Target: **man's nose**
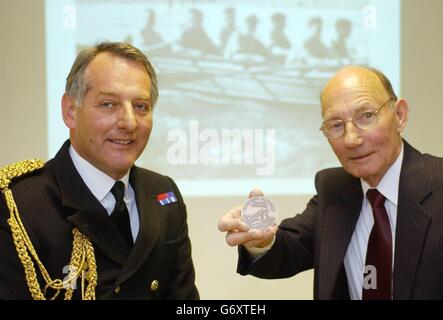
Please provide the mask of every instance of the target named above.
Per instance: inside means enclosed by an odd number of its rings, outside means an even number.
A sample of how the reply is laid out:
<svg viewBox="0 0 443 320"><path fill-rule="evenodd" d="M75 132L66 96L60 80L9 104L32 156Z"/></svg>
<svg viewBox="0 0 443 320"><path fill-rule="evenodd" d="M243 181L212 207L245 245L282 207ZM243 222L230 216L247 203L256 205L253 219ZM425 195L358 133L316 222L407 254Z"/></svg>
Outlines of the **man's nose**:
<svg viewBox="0 0 443 320"><path fill-rule="evenodd" d="M351 148L359 146L363 141L363 140L360 134L360 129L355 126L352 121L350 121L346 123L346 124L344 136L344 140L345 146Z"/></svg>
<svg viewBox="0 0 443 320"><path fill-rule="evenodd" d="M130 132L134 131L137 127L137 125L136 116L133 108L131 103L126 103L121 107L121 111L119 115L118 126L120 128Z"/></svg>

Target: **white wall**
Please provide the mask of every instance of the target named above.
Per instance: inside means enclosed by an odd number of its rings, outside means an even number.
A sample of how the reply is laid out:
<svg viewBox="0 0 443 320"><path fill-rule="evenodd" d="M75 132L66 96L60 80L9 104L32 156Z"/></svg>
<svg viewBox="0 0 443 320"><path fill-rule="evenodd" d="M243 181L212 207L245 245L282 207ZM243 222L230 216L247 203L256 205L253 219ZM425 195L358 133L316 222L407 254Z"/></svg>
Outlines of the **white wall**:
<svg viewBox="0 0 443 320"><path fill-rule="evenodd" d="M443 12L443 0L427 0L423 1L403 0L402 45L402 94L410 103L410 118L405 137L422 151L443 157L443 144L441 140L443 136L443 110L440 99L443 87L442 75L443 71L443 43L441 39L441 32L443 28L443 20L441 16Z"/></svg>
<svg viewBox="0 0 443 320"><path fill-rule="evenodd" d="M0 73L1 94L0 107L0 166L10 162L21 160L25 158L38 157L45 159L46 155L46 116L45 77L44 0L0 0L0 44L1 48Z"/></svg>
<svg viewBox="0 0 443 320"><path fill-rule="evenodd" d="M44 0L0 0L0 165L34 156L45 159L47 154L46 123L44 17ZM443 84L440 79L443 72L443 46L440 33L443 28L443 20L439 16L443 11L443 0L402 0L402 95L410 102L411 118L404 136L421 151L443 156L443 145L440 141L443 136L443 111L439 99ZM229 208L242 203L245 199L232 197L228 198L185 198L188 208L190 233L193 246L193 254L197 275L197 283L202 299L310 299L312 295L312 270L290 279L271 281L239 276L235 273L236 261L236 249L225 246L224 235L217 231L218 218ZM279 219L292 215L303 210L309 197L272 197L280 212Z"/></svg>

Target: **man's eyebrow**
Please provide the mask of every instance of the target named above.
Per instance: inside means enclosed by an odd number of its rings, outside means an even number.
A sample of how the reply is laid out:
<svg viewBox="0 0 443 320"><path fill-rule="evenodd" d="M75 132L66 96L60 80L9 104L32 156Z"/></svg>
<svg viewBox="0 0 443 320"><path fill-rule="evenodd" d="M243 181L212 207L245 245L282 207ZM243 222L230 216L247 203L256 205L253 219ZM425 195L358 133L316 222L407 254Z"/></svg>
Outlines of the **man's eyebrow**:
<svg viewBox="0 0 443 320"><path fill-rule="evenodd" d="M342 118L338 113L337 111L333 111L331 112L326 112L324 115L324 119L325 121L330 120L338 119L342 119Z"/></svg>
<svg viewBox="0 0 443 320"><path fill-rule="evenodd" d="M370 109L375 109L377 106L373 103L369 102L366 102L362 103L356 107L355 111L357 112Z"/></svg>
<svg viewBox="0 0 443 320"><path fill-rule="evenodd" d="M103 96L101 95L110 96L117 97L118 95L116 93L109 91L100 91L97 96Z"/></svg>
<svg viewBox="0 0 443 320"><path fill-rule="evenodd" d="M371 109L371 110L374 109L374 104L369 101L367 101L360 103L353 111L354 113L364 111ZM339 115L333 113L331 114L326 113L324 119L324 121L335 120L339 119L342 120L344 119Z"/></svg>
<svg viewBox="0 0 443 320"><path fill-rule="evenodd" d="M151 97L147 95L143 95L138 97L135 99L147 100L151 100Z"/></svg>
<svg viewBox="0 0 443 320"><path fill-rule="evenodd" d="M97 96L106 96L119 97L119 95L111 91L101 91L99 92L98 92ZM152 98L148 95L142 95L137 97L133 100L145 100L150 101L151 99Z"/></svg>
<svg viewBox="0 0 443 320"><path fill-rule="evenodd" d="M324 122L327 122L333 120L343 120L343 118L337 115L331 115L333 116L326 117L324 118Z"/></svg>

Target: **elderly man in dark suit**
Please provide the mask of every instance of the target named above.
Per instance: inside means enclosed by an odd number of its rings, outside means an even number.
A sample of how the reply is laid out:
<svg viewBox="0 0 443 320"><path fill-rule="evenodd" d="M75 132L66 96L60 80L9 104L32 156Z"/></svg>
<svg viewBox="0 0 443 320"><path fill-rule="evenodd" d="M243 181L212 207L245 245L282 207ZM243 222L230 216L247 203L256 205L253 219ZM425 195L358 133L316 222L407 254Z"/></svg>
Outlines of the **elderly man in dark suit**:
<svg viewBox="0 0 443 320"><path fill-rule="evenodd" d="M417 151L401 138L401 133L406 125L408 117L408 106L405 100L397 98L388 79L380 72L371 68L351 66L339 70L323 89L321 96L323 123L320 127L343 167L323 170L316 175L315 182L317 193L309 202L304 212L264 231L249 230L240 217L240 210L236 208L224 215L219 222L219 229L227 233L227 243L232 246L239 245L238 272L243 275L250 274L264 279L289 277L308 269L314 268L314 299L443 299L443 203L441 195L443 188L443 160Z"/></svg>
<svg viewBox="0 0 443 320"><path fill-rule="evenodd" d="M129 44L104 42L81 52L74 63L66 82L66 91L62 99L63 119L70 131L70 138L53 159L44 164L37 160L20 162L3 168L0 172L0 187L4 196L0 199L0 299L47 299L51 298L116 299L197 299L199 295L194 283L195 277L188 231L185 205L177 187L171 178L134 166L136 160L144 150L152 129L153 108L158 96L157 80L153 67L143 53Z"/></svg>

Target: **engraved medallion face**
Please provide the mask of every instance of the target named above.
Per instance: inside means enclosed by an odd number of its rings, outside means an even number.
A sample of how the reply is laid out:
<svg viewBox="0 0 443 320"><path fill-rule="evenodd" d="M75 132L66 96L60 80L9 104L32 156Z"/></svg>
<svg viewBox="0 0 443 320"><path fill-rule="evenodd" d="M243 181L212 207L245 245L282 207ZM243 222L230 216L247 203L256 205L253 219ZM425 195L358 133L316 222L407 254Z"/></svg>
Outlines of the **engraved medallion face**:
<svg viewBox="0 0 443 320"><path fill-rule="evenodd" d="M277 215L277 211L275 205L268 199L263 196L257 196L255 197L251 197L244 205L241 212L242 218L249 228L252 229L264 230L270 226L274 225Z"/></svg>

